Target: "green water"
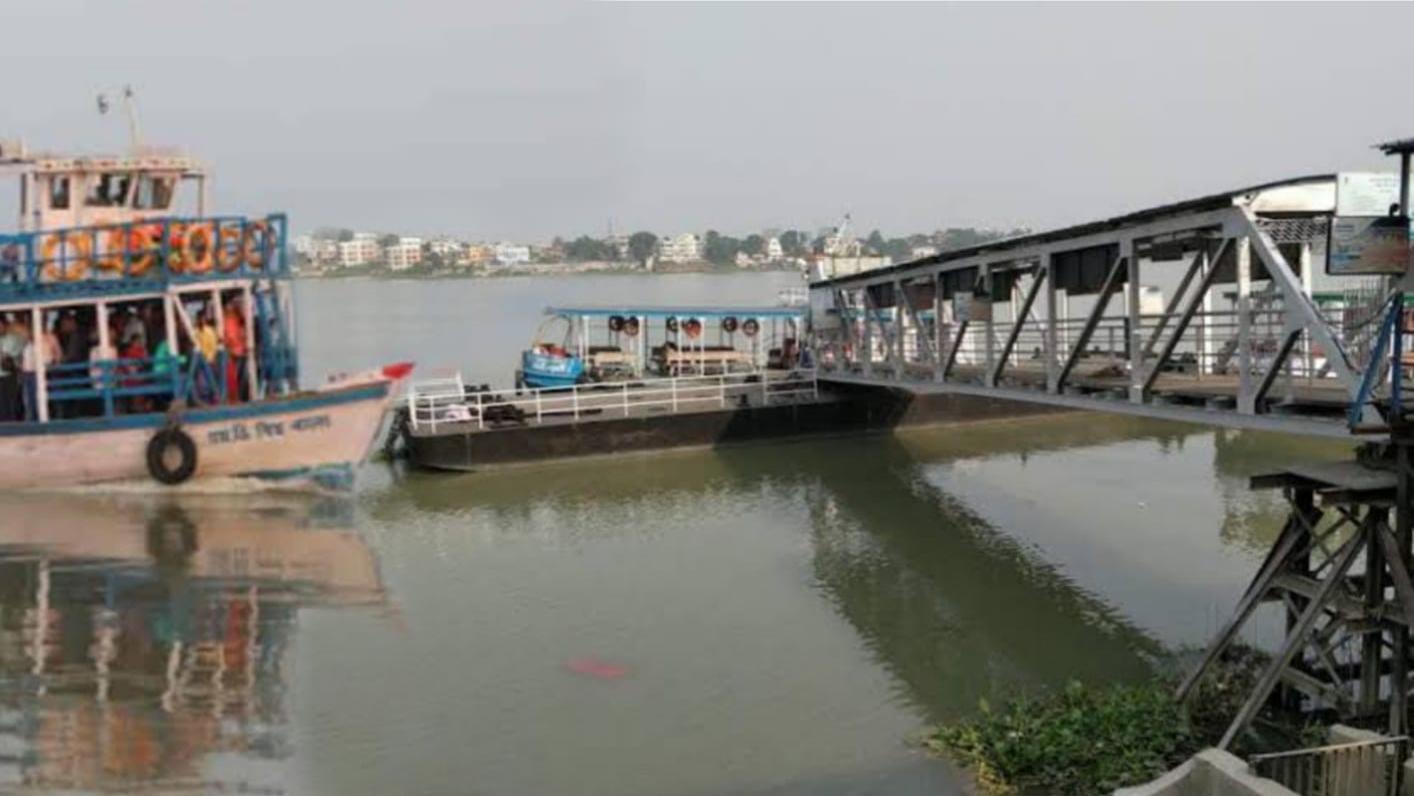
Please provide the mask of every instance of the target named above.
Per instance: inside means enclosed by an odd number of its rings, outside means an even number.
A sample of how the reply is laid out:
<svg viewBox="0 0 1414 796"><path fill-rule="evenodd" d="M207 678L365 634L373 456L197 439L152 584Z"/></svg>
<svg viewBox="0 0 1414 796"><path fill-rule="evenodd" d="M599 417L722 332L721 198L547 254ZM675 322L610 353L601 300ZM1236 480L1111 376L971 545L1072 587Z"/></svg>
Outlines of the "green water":
<svg viewBox="0 0 1414 796"><path fill-rule="evenodd" d="M172 495L134 486L94 494L0 495L0 792L169 789L348 794L928 794L961 792L957 773L909 744L920 727L1017 694L1078 679L1099 682L1145 678L1163 651L1204 642L1234 602L1281 520L1276 495L1247 491L1246 477L1294 458L1340 456L1338 445L1119 418L1073 415L954 428L555 464L468 475L418 474L382 464L368 467L353 498L278 493L225 483ZM418 351L469 360L492 379L534 325L508 318L567 286L506 283L326 283L301 285L307 372ZM580 281L579 290L599 297L652 290L656 301L683 301L708 293L737 303L762 290L764 277L672 277L659 282L610 277ZM498 318L495 332L478 330L477 319ZM398 299L379 306L367 291Z"/></svg>

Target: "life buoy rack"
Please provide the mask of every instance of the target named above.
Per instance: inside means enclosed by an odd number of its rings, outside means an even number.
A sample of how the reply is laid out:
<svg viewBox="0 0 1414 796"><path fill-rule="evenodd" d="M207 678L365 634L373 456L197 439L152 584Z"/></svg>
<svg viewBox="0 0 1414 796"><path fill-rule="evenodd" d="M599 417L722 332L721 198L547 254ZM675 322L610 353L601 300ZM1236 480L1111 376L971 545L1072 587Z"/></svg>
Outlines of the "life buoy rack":
<svg viewBox="0 0 1414 796"><path fill-rule="evenodd" d="M92 243L88 236L75 232L57 232L47 236L41 246L41 258L43 262L42 275L49 282L77 281L87 276L91 265Z"/></svg>
<svg viewBox="0 0 1414 796"><path fill-rule="evenodd" d="M616 333L623 331L625 324L625 317L618 315L611 315L608 319L608 328L611 332Z"/></svg>
<svg viewBox="0 0 1414 796"><path fill-rule="evenodd" d="M640 330L639 320L635 317L630 317L625 320L623 328L623 333L630 337L636 337Z"/></svg>
<svg viewBox="0 0 1414 796"><path fill-rule="evenodd" d="M688 338L695 339L701 336L703 330L703 326L701 321L695 318L690 318L684 323L682 327Z"/></svg>
<svg viewBox="0 0 1414 796"><path fill-rule="evenodd" d="M679 324L678 319L674 316L668 316L665 321L665 327L668 332L675 333L679 330Z"/></svg>
<svg viewBox="0 0 1414 796"><path fill-rule="evenodd" d="M257 221L247 225L243 233L241 247L241 261L247 267L253 270L259 270L263 268L266 260L266 250L270 248L270 230L265 222Z"/></svg>
<svg viewBox="0 0 1414 796"><path fill-rule="evenodd" d="M738 321L736 317L732 316L727 316L721 320L721 330L729 334L736 332L738 328Z"/></svg>
<svg viewBox="0 0 1414 796"><path fill-rule="evenodd" d="M198 274L209 273L214 266L215 255L214 232L209 224L193 224L185 229L180 240L176 242L185 273Z"/></svg>
<svg viewBox="0 0 1414 796"><path fill-rule="evenodd" d="M748 337L753 337L760 332L759 322L753 318L748 318L742 323L741 328L742 333Z"/></svg>
<svg viewBox="0 0 1414 796"><path fill-rule="evenodd" d="M149 474L158 482L168 485L176 485L188 480L195 472L197 465L197 449L191 437L178 427L168 427L159 431L150 439L146 449L146 461Z"/></svg>

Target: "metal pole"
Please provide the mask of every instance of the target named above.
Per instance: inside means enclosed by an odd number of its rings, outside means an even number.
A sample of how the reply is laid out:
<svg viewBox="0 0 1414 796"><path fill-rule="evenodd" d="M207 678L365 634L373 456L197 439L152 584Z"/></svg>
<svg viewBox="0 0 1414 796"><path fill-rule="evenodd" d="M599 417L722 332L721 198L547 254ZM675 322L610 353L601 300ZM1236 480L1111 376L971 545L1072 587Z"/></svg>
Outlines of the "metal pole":
<svg viewBox="0 0 1414 796"><path fill-rule="evenodd" d="M35 369L34 376L36 384L35 391L35 399L37 406L33 408L34 416L41 424L49 420L47 393L47 369L51 363L48 362L48 347L43 328L43 311L36 305L31 309L33 358Z"/></svg>

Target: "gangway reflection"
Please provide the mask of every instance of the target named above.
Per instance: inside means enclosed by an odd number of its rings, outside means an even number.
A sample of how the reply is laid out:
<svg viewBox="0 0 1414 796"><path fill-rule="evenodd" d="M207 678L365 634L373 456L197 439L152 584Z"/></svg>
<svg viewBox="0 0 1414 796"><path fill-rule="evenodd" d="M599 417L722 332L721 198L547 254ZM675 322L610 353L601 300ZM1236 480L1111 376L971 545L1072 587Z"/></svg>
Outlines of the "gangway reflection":
<svg viewBox="0 0 1414 796"><path fill-rule="evenodd" d="M385 606L386 600L374 554L355 533L329 524L319 504L298 496L244 496L239 500L13 495L0 498L0 791L283 792L282 762L288 755L289 654L299 609L312 606Z"/></svg>

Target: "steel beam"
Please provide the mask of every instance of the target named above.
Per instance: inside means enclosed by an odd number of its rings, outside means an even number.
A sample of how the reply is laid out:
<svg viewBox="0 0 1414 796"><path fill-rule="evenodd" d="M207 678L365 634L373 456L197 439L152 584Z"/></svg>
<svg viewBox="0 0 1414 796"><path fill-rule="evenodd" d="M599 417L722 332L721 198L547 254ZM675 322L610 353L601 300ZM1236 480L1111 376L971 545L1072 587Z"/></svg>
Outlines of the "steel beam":
<svg viewBox="0 0 1414 796"><path fill-rule="evenodd" d="M989 383L995 385L1000 378L1007 364L1014 347L1024 326L1042 286L1047 280L1047 274L1045 270L1038 269L1033 272L1033 280L1018 311L999 356L998 360L989 375Z"/></svg>
<svg viewBox="0 0 1414 796"><path fill-rule="evenodd" d="M1096 302L1078 338L1074 344L1059 372L1055 391L1062 391L1071 372L1078 361L1105 312L1118 284L1119 275L1125 271L1126 258L1121 254L1113 263L1100 291L1097 295Z"/></svg>
<svg viewBox="0 0 1414 796"><path fill-rule="evenodd" d="M1199 283L1196 294L1190 299L1171 334L1160 353L1148 370L1140 390L1146 399L1152 391L1153 385L1162 370L1163 365L1168 362L1186 330L1199 309L1217 274L1217 264L1232 240L1226 238L1220 245L1215 254L1210 259L1205 249L1195 259L1195 267L1201 262L1203 266L1203 276ZM1203 365L1200 357L1198 364L1201 371ZM1210 261L1212 266L1207 266Z"/></svg>

